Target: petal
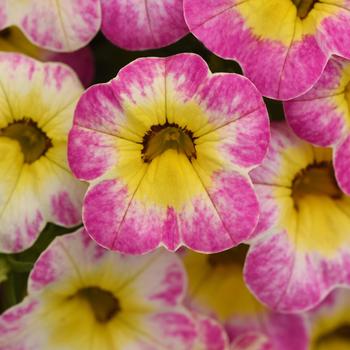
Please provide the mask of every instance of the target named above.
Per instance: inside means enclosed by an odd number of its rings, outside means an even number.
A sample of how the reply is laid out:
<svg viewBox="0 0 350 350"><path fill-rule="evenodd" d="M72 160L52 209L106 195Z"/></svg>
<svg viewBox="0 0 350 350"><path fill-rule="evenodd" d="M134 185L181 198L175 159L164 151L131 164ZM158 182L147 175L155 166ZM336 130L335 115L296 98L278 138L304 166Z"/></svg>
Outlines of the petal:
<svg viewBox="0 0 350 350"><path fill-rule="evenodd" d="M40 308L40 303L36 298L26 297L22 303L11 308L1 315L0 320L0 332L2 336L0 340L0 350L30 350L39 349L42 341L45 336L42 332L35 332L35 314Z"/></svg>
<svg viewBox="0 0 350 350"><path fill-rule="evenodd" d="M250 237L258 219L259 206L252 186L247 178L233 171L215 173L210 181L201 170L197 168L197 173L206 189L206 195L194 199L191 204L191 211L186 210L181 215L182 230L185 244L189 247L194 250L202 252L215 252L225 250L245 241Z"/></svg>
<svg viewBox="0 0 350 350"><path fill-rule="evenodd" d="M136 3L132 1L108 0L102 0L102 31L106 37L116 45L125 49L132 50L142 50L158 48L171 44L187 34L188 30L183 17L182 0L173 0L151 1L144 3ZM132 32L128 28L133 28Z"/></svg>
<svg viewBox="0 0 350 350"><path fill-rule="evenodd" d="M6 11L7 21L2 23L1 29L11 25L15 25L21 28L28 38L37 45L53 51L74 51L86 45L95 35L99 29L101 21L101 12L100 5L98 0L62 0L55 2L55 7L48 3L40 4L32 0L19 4L8 3ZM40 21L41 18L45 18L45 21Z"/></svg>
<svg viewBox="0 0 350 350"><path fill-rule="evenodd" d="M36 175L35 184L36 188L40 188L38 196L43 213L46 221L52 222L62 226L72 227L81 223L81 210L83 197L87 188L87 184L77 181L71 174L66 163L66 143L56 144L54 148L49 149L45 156L33 164L33 171Z"/></svg>
<svg viewBox="0 0 350 350"><path fill-rule="evenodd" d="M350 43L350 37L349 33L347 29L350 24L349 5L347 1L343 1L331 0L328 5L334 5L327 7L332 10L335 6L337 9L337 13L322 20L319 30L318 37L318 41L324 45L332 54L341 56L346 58L350 58L350 51L349 47Z"/></svg>
<svg viewBox="0 0 350 350"><path fill-rule="evenodd" d="M184 309L179 308L177 312L171 311L166 311L145 315L142 320L142 328L136 330L132 325L128 325L132 331L127 343L123 346L122 350L150 350L163 349L175 350L180 349L189 350L193 349L194 343L196 342L198 334L196 324L189 312ZM118 333L113 333L114 342L119 343L118 337Z"/></svg>
<svg viewBox="0 0 350 350"><path fill-rule="evenodd" d="M336 147L335 152L334 165L336 177L339 184L343 191L349 195L350 195L350 179L348 170L350 165L350 136L348 136L343 142Z"/></svg>
<svg viewBox="0 0 350 350"><path fill-rule="evenodd" d="M77 126L71 130L69 134L68 149L69 149L68 158L70 167L77 178L87 180L95 179L103 174L113 167L117 160L117 139L111 135L103 133L99 133L83 127Z"/></svg>
<svg viewBox="0 0 350 350"><path fill-rule="evenodd" d="M201 129L194 129L194 136L198 138L196 145L201 144L204 140L208 142L213 142L217 141L220 146L220 153L225 154L225 158L235 165L243 167L251 167L260 164L266 152L269 140L268 123L268 118L265 106L260 94L251 83L248 79L232 74L216 74L204 84L200 88L195 97L199 105L204 111L207 121ZM212 133L215 129L216 133Z"/></svg>
<svg viewBox="0 0 350 350"><path fill-rule="evenodd" d="M243 334L236 339L231 345L231 350L274 350L273 346L270 342L267 336L262 333L256 332L248 332L244 334Z"/></svg>
<svg viewBox="0 0 350 350"><path fill-rule="evenodd" d="M196 312L194 315L197 321L199 329L199 337L200 339L193 350L224 350L228 348L228 338L226 333L220 323L209 317L202 315Z"/></svg>
<svg viewBox="0 0 350 350"><path fill-rule="evenodd" d="M2 180L0 209L1 229L0 227L1 245L0 250L4 252L16 252L21 251L31 246L45 225L44 214L37 197L35 180L36 176L31 167L23 163L23 156L17 142L2 137L0 143L1 151L5 151L6 157L2 159L2 168L4 172L4 176Z"/></svg>
<svg viewBox="0 0 350 350"><path fill-rule="evenodd" d="M285 114L289 124L297 135L303 139L314 144L322 146L329 146L335 144L341 138L343 134L348 132L349 106L348 107L346 87L350 79L349 74L349 64L345 60L338 58L333 58L327 65L320 79L310 91L294 100L285 102L284 105Z"/></svg>

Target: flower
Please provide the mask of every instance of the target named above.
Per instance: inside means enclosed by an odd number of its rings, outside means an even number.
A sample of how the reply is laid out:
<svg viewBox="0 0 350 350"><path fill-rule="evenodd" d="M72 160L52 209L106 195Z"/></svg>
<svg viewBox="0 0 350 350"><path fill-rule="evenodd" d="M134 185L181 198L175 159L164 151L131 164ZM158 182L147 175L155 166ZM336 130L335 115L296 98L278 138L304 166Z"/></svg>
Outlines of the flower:
<svg viewBox="0 0 350 350"><path fill-rule="evenodd" d="M83 47L88 44L99 30L101 23L101 15L100 0L55 0L55 2L41 2L39 3L35 0L27 0L25 1L3 1L0 10L0 30L14 25L19 27L24 33L30 41L39 46L49 50L62 52L73 51Z"/></svg>
<svg viewBox="0 0 350 350"><path fill-rule="evenodd" d="M225 0L221 1L203 0L184 0L184 10L185 18L191 32L208 47L211 51L224 58L237 60L241 64L245 74L265 96L283 100L294 98L310 89L319 78L331 54L336 54L350 59L350 4L344 0L326 2L313 0Z"/></svg>
<svg viewBox="0 0 350 350"><path fill-rule="evenodd" d="M184 253L183 260L188 274L189 286L186 304L190 308L219 321L226 328L231 344L232 350L308 350L308 336L306 324L302 316L298 315L288 315L280 314L266 308L256 300L246 287L242 271L246 253L246 246L240 246L221 253L207 255L190 252Z"/></svg>
<svg viewBox="0 0 350 350"><path fill-rule="evenodd" d="M101 0L102 10L102 31L109 40L116 45L129 50L142 50L160 48L173 43L181 38L189 32L183 16L183 4L182 0L162 0L154 2L139 2L131 0L122 1L120 0Z"/></svg>
<svg viewBox="0 0 350 350"><path fill-rule="evenodd" d="M67 135L72 123L74 107L83 90L79 81L73 71L64 65L53 63L44 64L19 54L0 53L0 60L0 182L0 252L16 252L28 248L35 240L48 221L65 226L74 226L81 222L81 204L86 185L76 180L69 171L66 158Z"/></svg>
<svg viewBox="0 0 350 350"><path fill-rule="evenodd" d="M310 337L310 350L347 350L350 346L350 318L349 314L350 306L350 294L348 289L338 289L333 292L318 306L307 314Z"/></svg>
<svg viewBox="0 0 350 350"><path fill-rule="evenodd" d="M294 100L285 102L284 107L287 120L292 128L298 136L316 145L327 147L331 146L334 150L334 160L335 174L342 190L350 195L350 178L348 170L350 166L350 127L349 123L350 117L349 107L350 99L349 91L350 81L350 62L335 56L327 65L320 79L310 91Z"/></svg>
<svg viewBox="0 0 350 350"><path fill-rule="evenodd" d="M0 350L21 349L25 350L74 349L108 350L113 349L143 349L147 350L174 349L188 350L193 348L197 339L196 323L190 313L181 304L186 289L186 275L180 260L173 254L161 251L143 256L125 256L107 251L94 243L83 229L75 233L57 238L40 256L29 277L28 294L24 301L5 312L0 318Z"/></svg>
<svg viewBox="0 0 350 350"><path fill-rule="evenodd" d="M210 74L207 65L199 56L192 54L181 54L166 58L148 58L138 59L122 69L110 83L93 86L84 93L77 106L74 119L74 124L69 136L68 157L72 171L78 178L90 181L90 187L83 203L83 222L88 232L99 244L110 249L132 254L145 253L161 245L173 251L183 244L195 250L209 252L220 251L231 247L250 237L258 218L258 203L247 173L264 158L269 138L268 117L261 96L247 79L235 74Z"/></svg>
<svg viewBox="0 0 350 350"><path fill-rule="evenodd" d="M84 86L90 85L93 79L94 73L94 60L92 51L89 47L85 47L77 51L69 53L56 53L38 47L32 44L17 27L10 27L0 31L0 51L23 53L36 59L44 62L49 61L53 61L65 63L72 67L78 75Z"/></svg>
<svg viewBox="0 0 350 350"><path fill-rule="evenodd" d="M334 175L331 150L326 148L317 148L297 138L284 123L272 124L271 144L267 156L261 166L251 173L260 202L261 213L255 237L252 241L245 265L245 279L249 287L260 300L275 310L293 312L309 309L317 304L337 285L350 285L349 261L350 255L349 249L350 238L348 232L350 221L350 197L343 193L337 183Z"/></svg>

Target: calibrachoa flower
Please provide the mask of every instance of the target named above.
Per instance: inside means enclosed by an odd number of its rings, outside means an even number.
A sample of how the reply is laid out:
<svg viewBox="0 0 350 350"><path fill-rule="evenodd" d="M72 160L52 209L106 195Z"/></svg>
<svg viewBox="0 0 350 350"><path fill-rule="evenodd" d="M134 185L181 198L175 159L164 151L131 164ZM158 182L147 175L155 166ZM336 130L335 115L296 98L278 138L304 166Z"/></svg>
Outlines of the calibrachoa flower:
<svg viewBox="0 0 350 350"><path fill-rule="evenodd" d="M88 232L100 244L111 249L134 254L148 252L161 245L173 251L183 244L198 251L212 252L227 249L249 238L256 224L259 210L257 200L247 172L260 163L265 154L269 138L268 117L261 96L247 78L234 74L211 74L206 64L199 56L192 54L181 54L166 58L146 58L137 60L122 69L110 83L93 86L84 93L77 106L73 128L70 133L68 155L71 168L78 178L89 181L91 185L84 201L83 210L83 220Z"/></svg>
<svg viewBox="0 0 350 350"><path fill-rule="evenodd" d="M320 76L331 54L336 54L350 59L350 5L348 0L331 0L326 2L313 0L222 0L218 1L206 0L184 0L184 6L185 18L192 33L200 39L208 48L221 57L238 60L247 76L254 82L263 95L279 99L288 99L296 97L311 88Z"/></svg>
<svg viewBox="0 0 350 350"><path fill-rule="evenodd" d="M269 310L259 303L248 290L243 280L242 272L246 248L241 246L221 253L207 255L190 252L186 253L183 258L188 275L189 283L189 289L186 303L192 309L209 316L221 322L225 327L230 339L232 349L259 350L308 350L308 337L306 325L302 317L295 315L287 315L279 314Z"/></svg>
<svg viewBox="0 0 350 350"><path fill-rule="evenodd" d="M0 0L0 30L1 30L13 25L18 26L24 33L30 41L39 46L54 51L74 51L88 44L99 30L101 23L101 15L100 0L55 0L55 2L30 0L22 1Z"/></svg>
<svg viewBox="0 0 350 350"><path fill-rule="evenodd" d="M337 285L350 285L350 198L341 191L337 184L334 174L331 150L326 148L317 148L297 138L284 123L272 125L272 136L269 151L262 165L251 173L259 198L261 207L260 221L256 230L257 236L251 243L245 266L245 279L250 288L259 299L273 308L285 311L296 311L310 308L318 303Z"/></svg>
<svg viewBox="0 0 350 350"><path fill-rule="evenodd" d="M186 282L186 275L180 260L173 254L161 251L143 256L124 256L105 250L93 242L83 229L73 234L57 238L40 257L30 275L28 287L28 295L23 302L4 313L0 318L0 350L7 350L87 349L96 350L156 350L161 349L186 350L193 349L197 340L197 331L196 324L190 313L181 304L185 292Z"/></svg>
<svg viewBox="0 0 350 350"><path fill-rule="evenodd" d="M310 350L348 350L350 347L350 292L346 289L337 289L326 298L324 302L315 309L309 312L308 317L310 338Z"/></svg>
<svg viewBox="0 0 350 350"><path fill-rule="evenodd" d="M125 49L132 50L141 50L159 48L173 43L189 32L183 16L183 0L177 0L139 1L129 0L101 0L102 8L102 31L107 38L115 44Z"/></svg>
<svg viewBox="0 0 350 350"><path fill-rule="evenodd" d="M290 125L298 136L316 145L325 146L332 146L334 150L334 161L335 173L339 184L346 193L350 194L350 177L349 173L350 161L350 113L349 109L350 97L350 62L340 58L333 58L327 65L320 79L310 91L304 95L294 100L286 102L284 106L287 119Z"/></svg>
<svg viewBox="0 0 350 350"><path fill-rule="evenodd" d="M33 45L17 27L11 27L0 31L0 51L23 53L36 59L43 61L55 61L65 63L71 66L75 70L83 84L86 86L90 85L93 79L94 73L94 61L92 52L89 47L85 47L77 51L69 53L59 53L46 50Z"/></svg>
<svg viewBox="0 0 350 350"><path fill-rule="evenodd" d="M74 107L83 90L81 84L73 71L64 65L53 63L44 64L22 55L3 53L0 56L0 180L0 251L15 252L29 247L37 237L47 222L52 222L65 226L73 226L81 222L81 211L82 199L86 186L75 179L69 171L66 159L67 135L72 123Z"/></svg>

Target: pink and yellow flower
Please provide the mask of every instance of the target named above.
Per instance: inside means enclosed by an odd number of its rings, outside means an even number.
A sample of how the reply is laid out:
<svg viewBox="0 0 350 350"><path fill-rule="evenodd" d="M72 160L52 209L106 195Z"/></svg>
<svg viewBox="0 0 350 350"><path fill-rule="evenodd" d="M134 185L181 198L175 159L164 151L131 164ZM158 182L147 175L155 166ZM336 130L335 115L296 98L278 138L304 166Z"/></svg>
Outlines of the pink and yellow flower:
<svg viewBox="0 0 350 350"><path fill-rule="evenodd" d="M35 240L48 221L65 226L74 226L81 222L81 207L86 185L76 180L70 173L66 160L67 135L72 123L74 108L77 100L83 91L81 84L73 71L64 65L53 63L44 64L19 54L1 53L0 58L0 180L0 252L15 252L28 248Z"/></svg>
<svg viewBox="0 0 350 350"><path fill-rule="evenodd" d="M183 0L140 1L128 0L101 0L102 8L102 31L109 40L118 46L130 50L140 50L160 48L173 43L178 40L189 32L183 16Z"/></svg>
<svg viewBox="0 0 350 350"><path fill-rule="evenodd" d="M143 256L125 256L105 250L91 240L83 229L73 234L57 238L39 258L30 274L28 288L28 295L23 302L5 312L0 318L0 350L7 350L64 350L88 349L95 350L159 350L163 349L176 350L187 350L194 349L198 338L197 324L191 313L181 305L186 289L186 275L180 259L174 254L161 251Z"/></svg>
<svg viewBox="0 0 350 350"><path fill-rule="evenodd" d="M49 50L63 52L74 51L83 47L91 41L100 28L101 22L101 10L100 0L55 0L54 2L46 1L26 0L22 1L2 0L0 7L0 30L4 29L11 26L16 26L20 28L31 42L38 46L42 47Z"/></svg>
<svg viewBox="0 0 350 350"><path fill-rule="evenodd" d="M192 54L182 54L166 58L146 58L137 60L122 69L111 82L94 86L87 90L80 100L75 113L74 124L69 137L69 163L77 178L90 181L90 187L83 204L83 221L88 232L99 244L110 249L133 254L148 252L161 245L173 251L183 244L197 251L211 252L220 251L234 246L250 237L258 219L258 203L248 173L253 168L260 163L265 154L269 138L268 117L260 94L246 78L235 74L211 74L206 64L199 56Z"/></svg>
<svg viewBox="0 0 350 350"><path fill-rule="evenodd" d="M261 209L260 219L256 232L257 236L252 240L245 266L245 279L249 287L260 300L274 309L285 311L296 311L308 309L319 303L337 285L350 285L350 197L341 191L336 181L332 164L332 151L327 148L317 148L297 138L284 123L273 124L271 143L267 156L261 166L251 173L259 198Z"/></svg>
<svg viewBox="0 0 350 350"><path fill-rule="evenodd" d="M310 91L294 100L286 102L284 106L286 117L290 125L297 135L307 141L320 146L327 147L331 146L334 150L334 160L335 174L342 189L348 194L350 194L350 175L349 171L350 163L350 112L349 108L350 98L350 62L343 59L334 57L327 65L320 79Z"/></svg>
<svg viewBox="0 0 350 350"><path fill-rule="evenodd" d="M25 54L31 57L44 62L51 61L66 63L75 70L84 86L87 86L91 84L94 76L94 60L92 52L89 47L85 47L77 51L68 53L59 53L46 50L33 45L17 27L10 27L0 31L0 51L11 52L16 52Z"/></svg>
<svg viewBox="0 0 350 350"><path fill-rule="evenodd" d="M348 0L269 0L222 0L218 1L206 0L184 0L184 6L185 18L192 33L197 37L212 51L223 58L234 59L240 63L246 76L252 80L263 95L283 100L293 98L307 91L319 78L330 56L334 54L350 58L350 5Z"/></svg>
<svg viewBox="0 0 350 350"><path fill-rule="evenodd" d="M246 249L243 245L221 253L206 255L187 251L183 257L189 280L189 288L186 303L190 308L215 319L223 324L228 334L232 350L308 350L308 335L306 325L303 318L297 315L285 315L276 313L268 309L258 302L246 287L242 273Z"/></svg>

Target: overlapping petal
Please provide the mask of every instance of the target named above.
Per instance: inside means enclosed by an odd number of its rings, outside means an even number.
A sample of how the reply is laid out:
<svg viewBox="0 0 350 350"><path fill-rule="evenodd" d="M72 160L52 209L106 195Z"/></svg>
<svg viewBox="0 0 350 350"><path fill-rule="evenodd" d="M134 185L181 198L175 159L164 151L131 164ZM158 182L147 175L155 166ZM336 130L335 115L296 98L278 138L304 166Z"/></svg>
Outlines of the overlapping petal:
<svg viewBox="0 0 350 350"><path fill-rule="evenodd" d="M57 238L41 256L30 275L28 297L20 304L5 312L0 318L0 328L2 336L0 340L0 349L66 349L87 348L99 350L108 349L145 349L150 350L165 349L194 349L198 336L197 321L181 304L186 289L186 276L180 261L176 255L160 251L140 257L124 256L109 252L94 243L83 229L71 235ZM116 311L103 321L96 316L99 306L101 311L107 304L88 304L98 300L92 298L87 301L78 293L89 288L110 293L119 302Z"/></svg>
<svg viewBox="0 0 350 350"><path fill-rule="evenodd" d="M1 162L1 170L3 174L0 186L0 217L1 221L0 236L0 250L8 252L20 251L29 247L37 237L48 221L67 226L77 225L81 220L81 204L86 185L74 179L68 168L66 156L67 135L71 126L75 104L82 91L82 87L74 72L64 65L51 63L43 64L21 55L2 53L0 57L0 68L1 72L0 83L0 144L2 157ZM40 154L30 161L26 160L25 153L29 151L28 140L34 140L38 133L44 136L46 145ZM10 136L7 131L12 125L24 127L22 135ZM26 136L27 129L36 130L34 135ZM27 148L21 146L21 142L26 142Z"/></svg>
<svg viewBox="0 0 350 350"><path fill-rule="evenodd" d="M183 244L200 251L220 251L236 245L249 237L257 221L258 209L257 201L247 173L260 163L265 153L269 138L267 114L260 95L247 79L233 74L211 74L203 60L193 54L181 54L172 57L139 59L121 70L116 78L109 83L94 86L83 95L76 109L74 124L69 140L69 161L74 174L79 178L89 181L91 185L84 202L84 223L91 236L104 246L114 250L131 253L144 253L162 245L173 251ZM150 161L145 160L144 153L148 151L147 136L152 130L173 128L186 135L194 147L195 156L190 159L187 154L172 148L162 151Z"/></svg>
<svg viewBox="0 0 350 350"><path fill-rule="evenodd" d="M349 243L348 230L350 223L350 198L340 190L333 175L331 149L316 148L294 136L290 129L285 124L275 124L272 128L272 138L268 155L260 168L253 171L252 175L258 195L261 208L260 222L257 228L257 238L252 241L245 267L245 278L250 288L259 299L272 308L285 311L294 311L308 309L317 304L337 285L350 285L349 266Z"/></svg>
<svg viewBox="0 0 350 350"><path fill-rule="evenodd" d="M102 31L109 40L118 46L130 50L140 50L160 48L172 44L189 32L183 16L183 0L156 0L136 2L129 0L125 1L117 0L102 0Z"/></svg>
<svg viewBox="0 0 350 350"><path fill-rule="evenodd" d="M101 22L101 6L99 0L56 0L53 2L38 2L34 0L28 0L19 2L10 0L2 0L0 12L0 30L13 25L17 26L21 29L31 42L39 46L52 51L65 52L74 51L83 47L91 41L100 28Z"/></svg>
<svg viewBox="0 0 350 350"><path fill-rule="evenodd" d="M245 74L254 82L263 95L270 97L284 100L296 97L309 90L319 78L331 54L335 54L350 58L349 44L350 36L347 28L350 22L349 2L334 0L325 2L299 1L297 6L290 0L259 1L223 0L218 1L184 0L184 8L185 18L192 33L208 47L211 51L224 58L237 60L241 64ZM308 11L301 13L299 7L305 6L308 2Z"/></svg>
<svg viewBox="0 0 350 350"><path fill-rule="evenodd" d="M334 57L327 65L320 79L310 91L294 100L285 102L284 106L287 119L292 128L298 136L316 145L333 147L335 155L335 172L340 185L345 192L350 194L350 184L347 165L350 160L349 147L347 139L350 137L350 116L349 105L350 97L349 93L350 73L350 65L348 61L338 57Z"/></svg>
<svg viewBox="0 0 350 350"><path fill-rule="evenodd" d="M17 27L10 27L0 32L0 51L11 52L16 52L25 54L34 58L45 62L48 61L53 61L65 63L72 67L78 75L84 86L90 85L94 76L95 69L93 55L92 51L89 47L85 47L77 51L69 53L59 53L46 50L33 45Z"/></svg>

